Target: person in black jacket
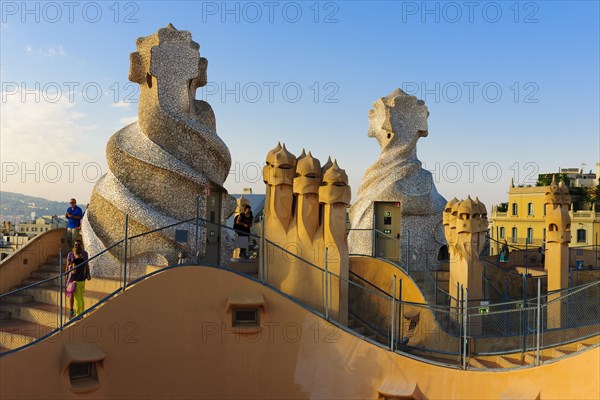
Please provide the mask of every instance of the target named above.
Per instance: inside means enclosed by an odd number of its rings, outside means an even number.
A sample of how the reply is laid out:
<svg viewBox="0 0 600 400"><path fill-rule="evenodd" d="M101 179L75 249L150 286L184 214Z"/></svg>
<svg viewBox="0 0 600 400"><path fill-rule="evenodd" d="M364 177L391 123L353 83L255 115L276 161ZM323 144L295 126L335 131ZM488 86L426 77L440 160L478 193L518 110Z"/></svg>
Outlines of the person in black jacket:
<svg viewBox="0 0 600 400"><path fill-rule="evenodd" d="M84 312L85 308L84 296L85 288L85 281L91 279L89 266L87 260L83 256L83 251L81 247L75 247L74 250L75 259L71 262L71 267L75 267L71 274L71 280L76 282L74 295L75 309L76 316ZM70 317L73 317L73 310L71 309Z"/></svg>
<svg viewBox="0 0 600 400"><path fill-rule="evenodd" d="M250 229L252 225L253 221L253 217L250 205L246 205L244 208L244 212L239 214L236 218L234 224L234 228L239 236L244 236L248 237L250 233ZM244 258L248 258L248 255L246 253L246 247L240 247L240 257Z"/></svg>

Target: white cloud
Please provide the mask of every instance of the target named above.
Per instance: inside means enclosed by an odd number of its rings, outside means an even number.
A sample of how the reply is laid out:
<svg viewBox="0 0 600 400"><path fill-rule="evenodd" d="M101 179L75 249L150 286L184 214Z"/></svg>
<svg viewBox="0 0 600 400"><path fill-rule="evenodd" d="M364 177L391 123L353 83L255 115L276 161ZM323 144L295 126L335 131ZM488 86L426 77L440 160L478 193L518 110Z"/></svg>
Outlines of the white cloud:
<svg viewBox="0 0 600 400"><path fill-rule="evenodd" d="M28 53L32 53L35 51L36 54L47 57L56 57L58 56L63 57L67 55L62 45L52 46L44 48L35 48L31 45L27 45L24 50Z"/></svg>
<svg viewBox="0 0 600 400"><path fill-rule="evenodd" d="M78 112L71 112L70 115L71 118L74 119L80 119L86 116L86 114Z"/></svg>
<svg viewBox="0 0 600 400"><path fill-rule="evenodd" d="M62 45L57 45L59 46L51 47L50 47L47 49L45 54L49 56L50 57L61 56L65 56L66 54L64 50Z"/></svg>
<svg viewBox="0 0 600 400"><path fill-rule="evenodd" d="M75 111L76 103L70 103L65 96L59 101L53 103L42 100L36 101L33 94L22 100L20 90L16 92L2 93L0 129L0 158L2 166L2 190L38 195L48 198L77 196L83 199L89 198L100 165L103 174L107 171L104 162L104 149L89 145L84 134L97 129L95 124L86 124L86 114Z"/></svg>
<svg viewBox="0 0 600 400"><path fill-rule="evenodd" d="M137 114L136 116L126 117L120 118L119 121L122 125L128 125L132 123L137 121L138 119Z"/></svg>
<svg viewBox="0 0 600 400"><path fill-rule="evenodd" d="M122 101L118 101L120 102L113 103L112 102L111 107L122 108L129 108L129 107L131 103Z"/></svg>

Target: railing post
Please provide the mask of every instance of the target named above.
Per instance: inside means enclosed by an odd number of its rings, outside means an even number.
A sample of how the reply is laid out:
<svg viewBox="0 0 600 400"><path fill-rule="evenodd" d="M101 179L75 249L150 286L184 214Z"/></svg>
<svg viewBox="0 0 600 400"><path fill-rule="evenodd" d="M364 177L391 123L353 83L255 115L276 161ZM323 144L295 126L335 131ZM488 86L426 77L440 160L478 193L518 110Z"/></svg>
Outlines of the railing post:
<svg viewBox="0 0 600 400"><path fill-rule="evenodd" d="M464 289L463 302L463 369L467 369L467 356L468 334L468 288Z"/></svg>
<svg viewBox="0 0 600 400"><path fill-rule="evenodd" d="M500 248L500 244L499 239L500 241L499 234L499 228L500 227L496 226L496 235L495 239L496 243L496 254L498 261L499 259ZM499 265L499 260L498 263Z"/></svg>
<svg viewBox="0 0 600 400"><path fill-rule="evenodd" d="M127 283L127 273L128 241L128 214L126 214L125 217L125 228L124 249L123 270L124 277L123 286L123 291L125 290Z"/></svg>
<svg viewBox="0 0 600 400"><path fill-rule="evenodd" d="M265 250L266 252L265 243L265 219L264 212L261 218L261 247L260 251L261 253L261 280L263 283L267 283L267 280L265 274Z"/></svg>
<svg viewBox="0 0 600 400"><path fill-rule="evenodd" d="M596 268L598 268L598 232L596 232Z"/></svg>
<svg viewBox="0 0 600 400"><path fill-rule="evenodd" d="M436 270L435 273L435 301L436 307L438 304L438 270ZM436 316L437 314L437 306L436 308Z"/></svg>
<svg viewBox="0 0 600 400"><path fill-rule="evenodd" d="M329 272L328 271L328 249L326 246L325 251L325 283L324 287L325 293L325 319L329 321L329 300L328 296L329 292L328 276Z"/></svg>
<svg viewBox="0 0 600 400"><path fill-rule="evenodd" d="M529 260L528 253L528 242L529 242L528 238L526 238L525 249L525 265L526 269L525 274L529 273L528 272L528 264Z"/></svg>
<svg viewBox="0 0 600 400"><path fill-rule="evenodd" d="M406 273L409 274L409 263L410 245L410 232L411 231L407 230L407 240L406 259Z"/></svg>
<svg viewBox="0 0 600 400"><path fill-rule="evenodd" d="M400 280L399 294L400 308L399 316L400 332L400 339L404 338L404 333L403 335L404 330L403 313L403 303L402 299L403 289L403 281L401 278Z"/></svg>
<svg viewBox="0 0 600 400"><path fill-rule="evenodd" d="M393 281L393 292L392 297L391 312L392 310L391 319L391 331L390 350L394 352L395 340L395 308L396 282L397 278L394 274Z"/></svg>
<svg viewBox="0 0 600 400"><path fill-rule="evenodd" d="M541 278L537 278L537 305L536 310L537 308L536 315L536 365L540 365L540 348L541 326Z"/></svg>
<svg viewBox="0 0 600 400"><path fill-rule="evenodd" d="M526 274L523 274L523 306L521 309L522 322L523 336L523 352L526 352L527 348L526 347L527 333L528 325L526 317L526 312L525 312L527 305L527 278Z"/></svg>
<svg viewBox="0 0 600 400"><path fill-rule="evenodd" d="M400 234L399 234L397 239L398 241L398 265L401 265L401 260L402 246L402 242Z"/></svg>
<svg viewBox="0 0 600 400"><path fill-rule="evenodd" d="M457 332L457 336L460 336L461 327L460 320L460 308L462 304L462 298L460 288L460 284L458 281L456 285L457 286L456 297L457 300L455 305L456 309L456 320ZM459 341L459 355L460 353L461 348L460 343L460 339Z"/></svg>
<svg viewBox="0 0 600 400"><path fill-rule="evenodd" d="M63 324L63 276L62 253L62 246L59 250L59 311L59 330L62 330Z"/></svg>
<svg viewBox="0 0 600 400"><path fill-rule="evenodd" d="M376 228L375 230L376 222L376 216L374 210L373 212L372 231L372 247L371 252L372 252L371 256L373 257L376 257Z"/></svg>
<svg viewBox="0 0 600 400"><path fill-rule="evenodd" d="M200 195L198 192L196 195L196 207L195 228L195 252L196 264L199 264L200 251L199 246L199 222L200 200Z"/></svg>

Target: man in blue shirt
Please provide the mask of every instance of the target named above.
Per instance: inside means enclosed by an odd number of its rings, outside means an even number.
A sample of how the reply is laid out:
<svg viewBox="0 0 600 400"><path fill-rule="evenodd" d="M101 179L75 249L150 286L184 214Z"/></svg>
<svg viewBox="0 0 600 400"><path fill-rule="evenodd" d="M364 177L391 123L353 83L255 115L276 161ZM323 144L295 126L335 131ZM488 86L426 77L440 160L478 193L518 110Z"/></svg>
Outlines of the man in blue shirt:
<svg viewBox="0 0 600 400"><path fill-rule="evenodd" d="M67 219L67 239L69 247L73 248L75 240L81 240L81 236L80 232L81 226L81 220L83 216L83 212L81 208L77 204L75 199L71 197L70 202L70 206L67 210L65 216Z"/></svg>

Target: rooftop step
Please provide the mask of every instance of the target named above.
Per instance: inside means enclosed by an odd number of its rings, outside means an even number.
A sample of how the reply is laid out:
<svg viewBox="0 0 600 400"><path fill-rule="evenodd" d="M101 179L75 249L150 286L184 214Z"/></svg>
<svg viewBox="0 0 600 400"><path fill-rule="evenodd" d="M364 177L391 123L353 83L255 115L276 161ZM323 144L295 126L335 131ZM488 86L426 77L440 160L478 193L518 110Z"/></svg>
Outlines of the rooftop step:
<svg viewBox="0 0 600 400"><path fill-rule="evenodd" d="M53 331L49 327L30 322L17 319L7 319L3 320L0 320L0 346L10 350L24 346L45 335Z"/></svg>
<svg viewBox="0 0 600 400"><path fill-rule="evenodd" d="M561 349L549 349L544 352L544 353L548 355L549 357L554 358L561 358L573 353L573 352L567 350Z"/></svg>
<svg viewBox="0 0 600 400"><path fill-rule="evenodd" d="M53 279L48 281L45 280L49 278L44 278L42 279L33 277L31 278L27 278L22 281L22 284L25 286L36 284L43 286L52 286L56 284L55 282L58 278Z"/></svg>
<svg viewBox="0 0 600 400"><path fill-rule="evenodd" d="M5 312L10 313L11 318L34 323L52 328L56 328L58 325L58 312L59 306L57 305L35 302L18 304L14 303L4 303L0 304L0 312ZM63 306L63 322L67 321L68 312L69 308L68 303L64 303Z"/></svg>
<svg viewBox="0 0 600 400"><path fill-rule="evenodd" d="M53 271L39 270L37 271L33 271L30 276L34 279L37 279L38 281L47 279L55 277L57 277L59 273L58 271Z"/></svg>
<svg viewBox="0 0 600 400"><path fill-rule="evenodd" d="M55 275L60 272L60 266L57 262L56 264L42 264L44 265L40 266L39 271L47 271L54 272L55 274Z"/></svg>
<svg viewBox="0 0 600 400"><path fill-rule="evenodd" d="M497 360L497 363L501 365L505 368L509 368L520 367L525 366L530 364L523 359L522 358L518 358L518 356L498 356L496 360Z"/></svg>
<svg viewBox="0 0 600 400"><path fill-rule="evenodd" d="M471 358L470 360L470 364L473 368L484 369L501 369L504 367L503 366L494 361L487 359Z"/></svg>
<svg viewBox="0 0 600 400"><path fill-rule="evenodd" d="M33 301L41 303L45 303L55 305L59 303L59 290L58 286L40 286L22 290L23 294L30 295L30 301L20 301L23 303ZM84 293L85 307L88 308L105 297L109 293L89 290L86 283L86 289ZM63 304L66 304L67 299L62 290L63 300Z"/></svg>
<svg viewBox="0 0 600 400"><path fill-rule="evenodd" d="M259 269L259 265L258 260L254 259L232 259L227 268L247 275L251 275L258 276Z"/></svg>
<svg viewBox="0 0 600 400"><path fill-rule="evenodd" d="M59 256L57 255L53 255L55 256L48 256L47 259L47 264L58 264L59 262ZM68 251L66 254L63 250L63 265L66 265L67 261L67 257Z"/></svg>
<svg viewBox="0 0 600 400"><path fill-rule="evenodd" d="M14 294L8 295L1 298L0 299L0 303L25 303L30 302L33 300L33 296L31 294L27 293L16 293Z"/></svg>
<svg viewBox="0 0 600 400"><path fill-rule="evenodd" d="M535 364L536 362L536 353L534 352L530 352L525 354L525 361L529 364ZM540 357L539 355L540 362L548 361L554 358L549 355L541 352L540 353Z"/></svg>

